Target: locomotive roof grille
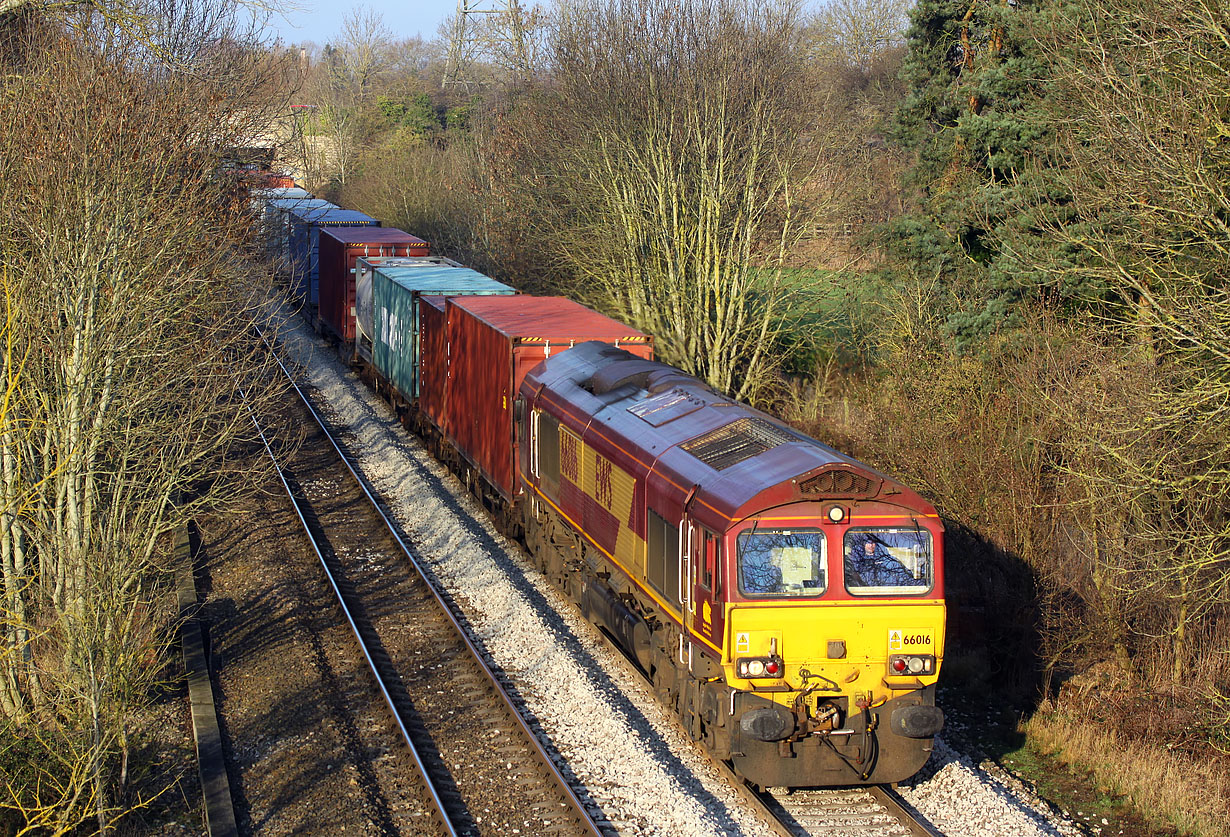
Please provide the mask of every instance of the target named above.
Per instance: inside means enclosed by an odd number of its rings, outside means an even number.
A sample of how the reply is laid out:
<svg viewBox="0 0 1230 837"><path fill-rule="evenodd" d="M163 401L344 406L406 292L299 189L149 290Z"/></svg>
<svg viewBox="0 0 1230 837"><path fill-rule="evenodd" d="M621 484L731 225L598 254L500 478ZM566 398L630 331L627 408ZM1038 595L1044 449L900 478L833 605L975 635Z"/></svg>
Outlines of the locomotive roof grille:
<svg viewBox="0 0 1230 837"><path fill-rule="evenodd" d="M789 431L762 418L753 417L740 419L681 444L682 449L716 470L723 470L780 445L805 440Z"/></svg>
<svg viewBox="0 0 1230 837"><path fill-rule="evenodd" d="M823 497L873 497L879 492L880 482L842 468L823 472L799 484L799 490L804 495L815 495Z"/></svg>

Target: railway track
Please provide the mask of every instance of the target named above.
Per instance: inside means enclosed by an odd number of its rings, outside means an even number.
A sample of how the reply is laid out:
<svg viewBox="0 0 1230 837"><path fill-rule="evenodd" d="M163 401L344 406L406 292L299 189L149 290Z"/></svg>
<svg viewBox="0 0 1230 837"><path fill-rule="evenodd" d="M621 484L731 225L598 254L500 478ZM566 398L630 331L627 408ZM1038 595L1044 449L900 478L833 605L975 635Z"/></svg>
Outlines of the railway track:
<svg viewBox="0 0 1230 837"><path fill-rule="evenodd" d="M943 837L942 833L918 816L892 788L877 786L813 789L768 789L758 792L734 772L728 763L710 758L712 762L741 797L769 823L778 837L814 837L837 835L844 837Z"/></svg>
<svg viewBox="0 0 1230 837"><path fill-rule="evenodd" d="M797 835L841 834L845 837L941 837L938 832L916 818L901 802L895 793L885 788L873 786L838 789L799 790L762 795L762 803L783 828L782 834Z"/></svg>
<svg viewBox="0 0 1230 837"><path fill-rule="evenodd" d="M270 449L282 480L392 716L420 781L422 802L435 821L438 833L454 835L514 834L591 835L604 833L597 817L575 791L533 731L533 721L522 717L518 701L486 662L448 598L434 586L329 427L287 368L282 366L302 401L302 411L315 422L311 438L291 461L280 464ZM350 473L339 477L339 459Z"/></svg>

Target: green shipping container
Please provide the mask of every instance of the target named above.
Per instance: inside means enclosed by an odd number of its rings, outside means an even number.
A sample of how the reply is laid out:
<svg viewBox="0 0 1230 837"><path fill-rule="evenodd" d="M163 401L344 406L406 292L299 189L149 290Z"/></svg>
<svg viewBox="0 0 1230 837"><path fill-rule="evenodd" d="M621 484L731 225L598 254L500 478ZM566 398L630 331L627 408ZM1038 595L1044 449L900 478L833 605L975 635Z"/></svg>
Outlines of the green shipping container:
<svg viewBox="0 0 1230 837"><path fill-rule="evenodd" d="M372 275L372 297L373 307L372 362L377 371L409 402L414 402L419 396L419 296L510 295L517 293L514 289L471 269L446 263L428 263L425 259L423 264L414 266L377 267Z"/></svg>

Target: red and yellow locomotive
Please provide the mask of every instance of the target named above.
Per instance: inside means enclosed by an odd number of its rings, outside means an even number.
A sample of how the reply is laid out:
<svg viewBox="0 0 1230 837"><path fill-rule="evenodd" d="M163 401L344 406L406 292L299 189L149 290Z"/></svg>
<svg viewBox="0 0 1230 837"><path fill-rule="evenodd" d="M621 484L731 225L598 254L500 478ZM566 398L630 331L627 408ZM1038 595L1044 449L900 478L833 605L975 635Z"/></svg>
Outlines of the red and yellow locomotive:
<svg viewBox="0 0 1230 837"><path fill-rule="evenodd" d="M723 397L673 367L636 357L606 343L590 342L551 357L525 376L516 411L525 537L540 566L649 674L661 697L677 710L690 733L760 786L813 786L895 782L912 776L926 760L944 717L933 703L943 652L945 617L942 575L942 525L934 509L910 489L759 412Z"/></svg>

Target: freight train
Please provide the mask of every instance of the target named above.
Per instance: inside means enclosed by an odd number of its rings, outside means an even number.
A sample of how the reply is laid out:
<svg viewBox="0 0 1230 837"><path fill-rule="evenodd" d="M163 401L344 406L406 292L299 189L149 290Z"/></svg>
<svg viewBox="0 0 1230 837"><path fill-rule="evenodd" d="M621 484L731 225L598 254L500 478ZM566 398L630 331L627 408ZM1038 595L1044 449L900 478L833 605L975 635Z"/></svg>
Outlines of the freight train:
<svg viewBox="0 0 1230 837"><path fill-rule="evenodd" d="M653 338L563 297L531 297L430 252L427 242L364 217L295 206L311 196L281 197L284 186L255 196L271 249L288 271L287 285L309 319L459 474L507 532L521 538L534 562L642 671L691 735L748 781L759 786L812 787L892 783L920 770L944 721L934 696L944 651L943 526L934 508L910 488L653 358Z"/></svg>

